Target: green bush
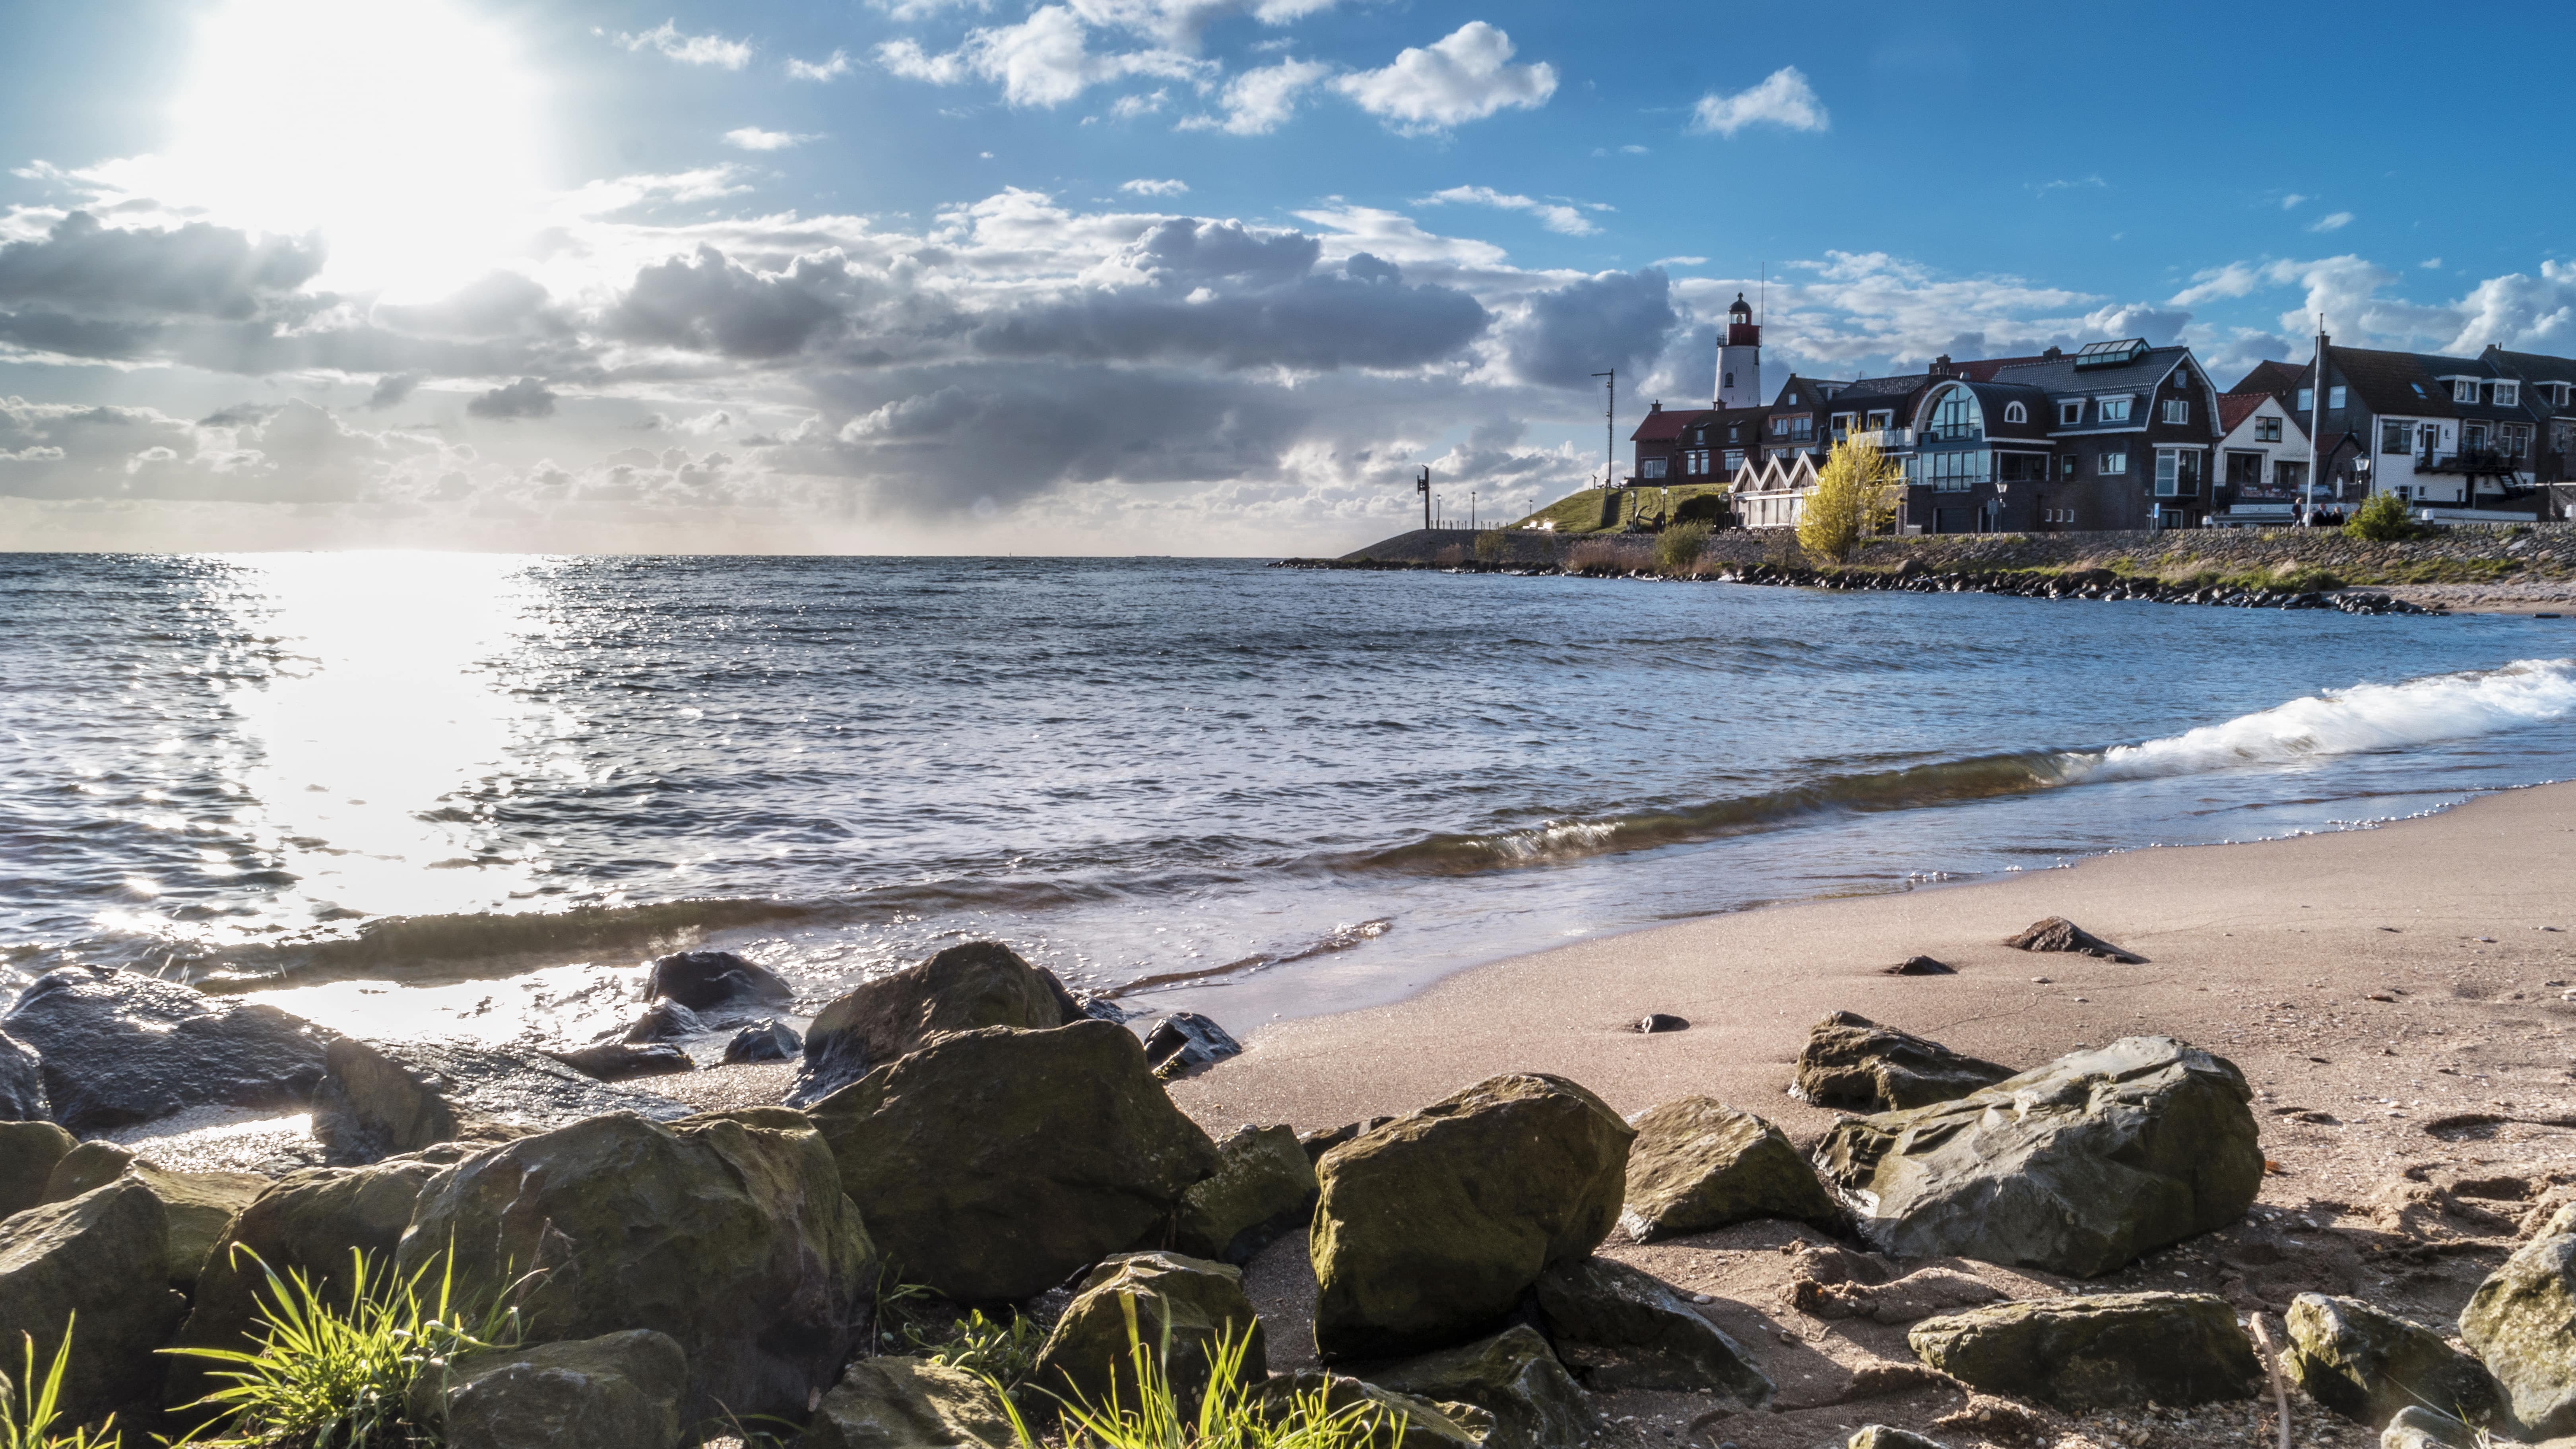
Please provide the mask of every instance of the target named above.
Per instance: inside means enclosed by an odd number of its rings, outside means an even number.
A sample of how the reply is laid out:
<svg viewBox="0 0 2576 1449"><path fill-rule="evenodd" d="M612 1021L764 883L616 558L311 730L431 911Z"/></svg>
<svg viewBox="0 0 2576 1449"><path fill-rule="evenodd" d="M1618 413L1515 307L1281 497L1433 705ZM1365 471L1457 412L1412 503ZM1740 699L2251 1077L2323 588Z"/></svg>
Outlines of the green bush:
<svg viewBox="0 0 2576 1449"><path fill-rule="evenodd" d="M1698 564L1711 534L1711 528L1707 523L1695 521L1677 524L1666 529L1656 538L1655 560L1658 571L1667 575L1679 576L1690 573Z"/></svg>
<svg viewBox="0 0 2576 1449"><path fill-rule="evenodd" d="M2351 538L2379 542L2399 541L2417 537L2425 530L2413 519L2408 503L2391 492L2375 492L2359 506L2344 526L2344 532Z"/></svg>
<svg viewBox="0 0 2576 1449"><path fill-rule="evenodd" d="M1500 564L1508 560L1511 552L1511 542L1508 532L1501 528L1490 528L1480 532L1475 542L1475 556L1479 563L1490 565Z"/></svg>
<svg viewBox="0 0 2576 1449"><path fill-rule="evenodd" d="M23 1336L23 1375L13 1389L0 1374L0 1449L106 1449L117 1442L112 1416L93 1433L86 1428L57 1433L52 1426L59 1415L59 1395L68 1362L77 1314L67 1318L64 1334L48 1372L39 1380L33 1335Z"/></svg>
<svg viewBox="0 0 2576 1449"><path fill-rule="evenodd" d="M1674 523L1703 522L1714 524L1725 521L1730 512L1726 498L1719 493L1703 492L1684 498L1673 510Z"/></svg>

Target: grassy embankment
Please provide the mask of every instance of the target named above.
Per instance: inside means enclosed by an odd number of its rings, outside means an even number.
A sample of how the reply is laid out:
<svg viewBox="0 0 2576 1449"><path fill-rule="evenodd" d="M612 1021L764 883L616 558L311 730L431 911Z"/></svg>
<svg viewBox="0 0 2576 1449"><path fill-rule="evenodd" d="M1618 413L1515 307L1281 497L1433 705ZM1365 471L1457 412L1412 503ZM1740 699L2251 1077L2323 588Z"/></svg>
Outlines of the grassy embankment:
<svg viewBox="0 0 2576 1449"><path fill-rule="evenodd" d="M1723 482L1695 485L1630 489L1607 495L1598 488L1585 488L1558 500L1506 526L1513 529L1553 521L1555 532L1561 535L1622 532L1638 517L1672 516L1688 498L1714 495L1722 500L1729 489Z"/></svg>

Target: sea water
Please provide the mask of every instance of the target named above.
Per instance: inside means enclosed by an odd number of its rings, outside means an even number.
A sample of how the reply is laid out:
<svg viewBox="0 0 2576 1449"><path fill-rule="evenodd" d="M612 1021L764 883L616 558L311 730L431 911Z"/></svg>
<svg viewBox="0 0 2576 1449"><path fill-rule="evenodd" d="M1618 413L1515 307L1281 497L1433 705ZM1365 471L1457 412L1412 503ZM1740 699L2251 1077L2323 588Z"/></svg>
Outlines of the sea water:
<svg viewBox="0 0 2576 1449"><path fill-rule="evenodd" d="M735 949L787 974L807 1006L958 940L997 937L1081 988L1237 1025L1385 999L1480 959L1787 898L1909 890L2121 850L2361 827L2576 772L2576 620L2421 618L1562 578L1271 570L1251 561L343 555L0 557L0 990L69 962L109 962L244 992L366 1034L581 1040L630 1013L638 962L681 946Z"/></svg>

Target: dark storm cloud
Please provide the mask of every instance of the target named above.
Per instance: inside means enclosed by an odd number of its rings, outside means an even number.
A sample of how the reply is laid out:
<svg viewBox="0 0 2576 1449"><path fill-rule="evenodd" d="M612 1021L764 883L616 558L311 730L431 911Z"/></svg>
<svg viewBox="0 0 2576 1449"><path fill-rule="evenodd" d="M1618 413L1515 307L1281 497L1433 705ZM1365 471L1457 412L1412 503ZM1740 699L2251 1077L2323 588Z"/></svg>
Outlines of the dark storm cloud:
<svg viewBox="0 0 2576 1449"><path fill-rule="evenodd" d="M467 403L468 412L474 416L495 419L517 419L546 417L554 414L558 397L537 377L521 377L516 382L489 390Z"/></svg>
<svg viewBox="0 0 2576 1449"><path fill-rule="evenodd" d="M1647 267L1632 273L1611 273L1581 280L1532 297L1527 318L1514 327L1507 343L1507 362L1514 378L1535 385L1572 388L1598 386L1591 374L1615 368L1628 375L1662 354L1666 338L1682 321L1671 303L1668 276L1661 267Z"/></svg>
<svg viewBox="0 0 2576 1449"><path fill-rule="evenodd" d="M107 228L88 212L73 212L55 224L46 237L0 245L0 302L27 303L90 314L192 316L240 320L259 315L314 277L324 260L321 248L311 241L288 238L252 238L237 230L193 222L175 229Z"/></svg>
<svg viewBox="0 0 2576 1449"><path fill-rule="evenodd" d="M639 270L632 288L606 320L609 331L618 336L745 359L776 359L800 352L821 333L838 330L845 320L845 289L850 280L846 267L836 259L798 258L785 273L757 273L737 264L715 248L701 245L691 259L674 258Z"/></svg>

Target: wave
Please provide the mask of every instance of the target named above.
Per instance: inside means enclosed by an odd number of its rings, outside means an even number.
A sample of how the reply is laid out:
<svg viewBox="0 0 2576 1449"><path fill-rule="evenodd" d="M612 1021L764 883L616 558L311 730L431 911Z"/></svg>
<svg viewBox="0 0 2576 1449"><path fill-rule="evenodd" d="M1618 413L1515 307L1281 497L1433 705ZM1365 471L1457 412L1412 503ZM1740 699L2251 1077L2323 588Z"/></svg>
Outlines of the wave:
<svg viewBox="0 0 2576 1449"><path fill-rule="evenodd" d="M1334 862L1345 869L1423 874L1460 874L1569 861L1780 828L1805 817L1936 807L2108 781L2182 775L2253 766L2292 766L2309 760L2466 738L2555 719L2576 710L2576 660L2520 660L2498 669L2431 676L2392 685L2365 684L2301 699L2173 736L2098 749L2006 754L1827 776L1782 790L1595 818L1556 819L1497 832L1441 834Z"/></svg>

